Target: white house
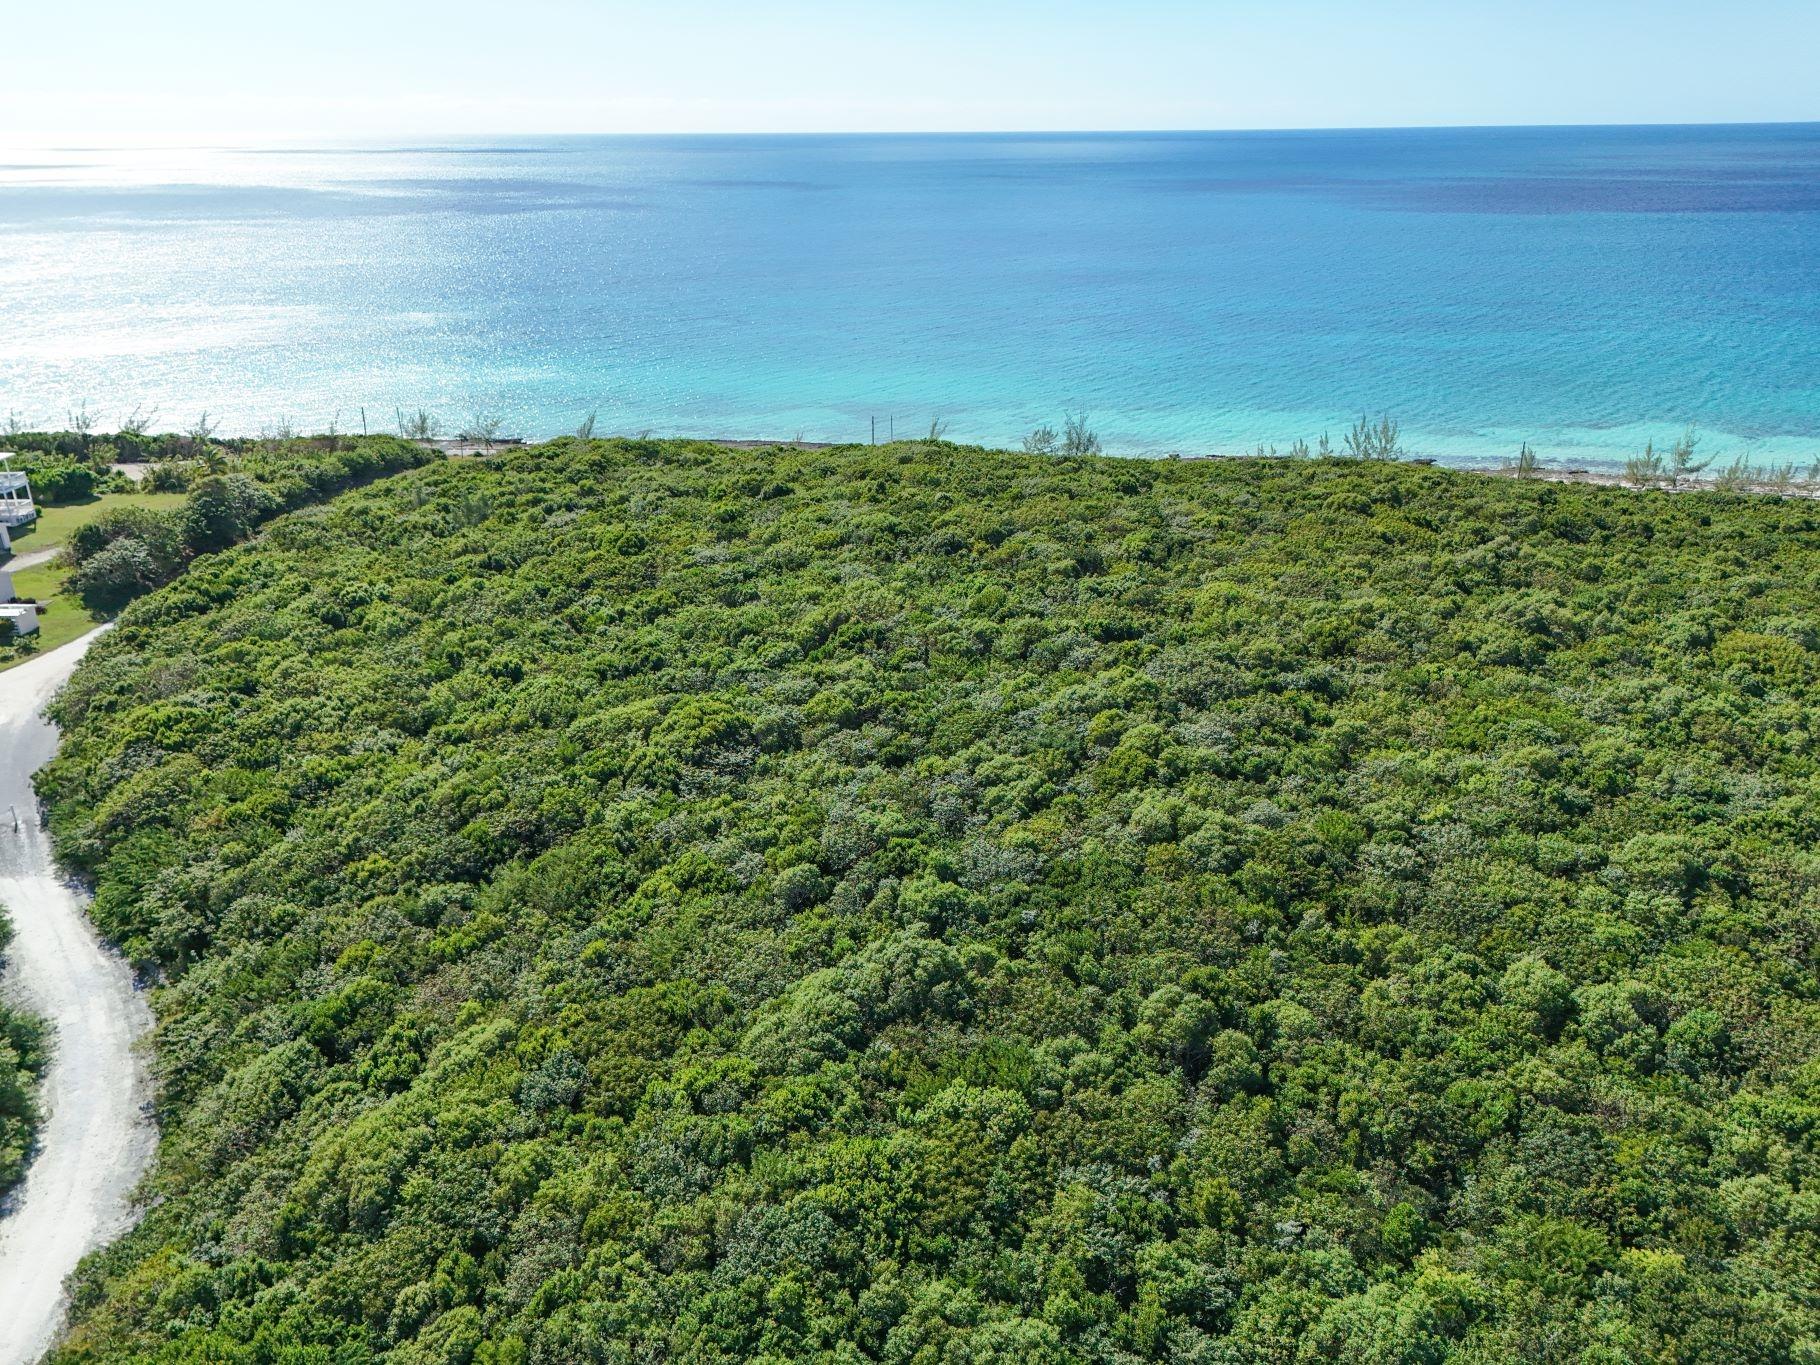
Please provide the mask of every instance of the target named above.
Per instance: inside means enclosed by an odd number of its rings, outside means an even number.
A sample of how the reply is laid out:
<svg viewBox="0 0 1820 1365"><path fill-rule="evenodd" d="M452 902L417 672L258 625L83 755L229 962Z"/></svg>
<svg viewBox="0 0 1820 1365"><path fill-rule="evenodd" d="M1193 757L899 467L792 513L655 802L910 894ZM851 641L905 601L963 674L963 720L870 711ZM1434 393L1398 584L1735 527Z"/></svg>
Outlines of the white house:
<svg viewBox="0 0 1820 1365"><path fill-rule="evenodd" d="M13 527L27 524L36 519L37 514L28 478L25 474L0 467L0 526ZM0 452L0 464L11 458L11 452Z"/></svg>
<svg viewBox="0 0 1820 1365"><path fill-rule="evenodd" d="M0 604L0 621L10 622L16 635L26 635L36 633L39 628L38 606L35 602Z"/></svg>
<svg viewBox="0 0 1820 1365"><path fill-rule="evenodd" d="M10 603L16 595L11 572L5 569L0 569L0 604Z"/></svg>

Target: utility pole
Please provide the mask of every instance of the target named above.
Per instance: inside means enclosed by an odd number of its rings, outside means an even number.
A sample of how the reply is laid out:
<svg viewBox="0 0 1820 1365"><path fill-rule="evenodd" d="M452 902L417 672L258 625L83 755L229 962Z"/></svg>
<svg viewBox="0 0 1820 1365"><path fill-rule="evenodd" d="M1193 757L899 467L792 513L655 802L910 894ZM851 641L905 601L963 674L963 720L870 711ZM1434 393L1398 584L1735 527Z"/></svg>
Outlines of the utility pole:
<svg viewBox="0 0 1820 1365"><path fill-rule="evenodd" d="M876 447L876 417L874 414L871 419L871 444Z"/></svg>

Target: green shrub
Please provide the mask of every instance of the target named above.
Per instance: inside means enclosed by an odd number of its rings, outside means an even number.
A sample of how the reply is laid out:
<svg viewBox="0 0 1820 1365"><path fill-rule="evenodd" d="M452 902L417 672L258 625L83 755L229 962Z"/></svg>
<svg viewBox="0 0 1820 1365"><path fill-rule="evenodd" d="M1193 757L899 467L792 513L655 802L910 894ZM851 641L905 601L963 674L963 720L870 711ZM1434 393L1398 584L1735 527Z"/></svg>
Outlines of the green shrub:
<svg viewBox="0 0 1820 1365"><path fill-rule="evenodd" d="M84 501L95 494L98 481L96 471L87 465L64 461L36 463L28 469L34 498L43 504L52 505Z"/></svg>

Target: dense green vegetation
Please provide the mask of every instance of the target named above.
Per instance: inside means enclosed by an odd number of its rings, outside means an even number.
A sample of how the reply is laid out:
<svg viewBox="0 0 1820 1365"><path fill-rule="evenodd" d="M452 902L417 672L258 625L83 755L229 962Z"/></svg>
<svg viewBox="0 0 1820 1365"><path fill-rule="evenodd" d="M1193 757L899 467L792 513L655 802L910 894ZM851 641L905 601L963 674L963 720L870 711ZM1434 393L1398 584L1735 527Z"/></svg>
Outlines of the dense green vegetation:
<svg viewBox="0 0 1820 1365"><path fill-rule="evenodd" d="M144 484L153 491L181 491L187 468L221 463L274 442L250 438L220 439L204 434L153 434L138 428L109 433L97 431L93 420L85 409L70 412L71 430L22 430L10 419L0 431L0 450L10 454L10 468L30 475L35 500L41 505L76 504L101 493L129 491ZM134 481L113 466L144 466L153 478Z"/></svg>
<svg viewBox="0 0 1820 1365"><path fill-rule="evenodd" d="M45 1061L41 1028L38 1022L0 1002L0 1197L4 1197L22 1177L34 1139L39 1116L35 1099L36 1089ZM13 931L4 914L0 912L0 964Z"/></svg>
<svg viewBox="0 0 1820 1365"><path fill-rule="evenodd" d="M366 481L441 458L421 446L390 438L241 441L210 449L164 482L189 487L187 497L143 492L106 466L117 450L112 440L71 433L28 433L11 439L24 450L11 467L29 473L35 499L50 506L38 525L19 534L16 548L23 551L61 544L72 571L65 575L62 565L24 571L13 578L20 596L38 598L44 611L40 632L20 639L0 638L0 668L62 644L91 628L95 620L176 575L194 557L236 544L274 514L318 501ZM38 1022L0 1004L0 1196L22 1176L38 1122L33 1091L46 1059ZM0 954L13 932L0 907ZM31 579L65 579L47 591L35 591ZM97 488L111 489L114 496L97 497Z"/></svg>
<svg viewBox="0 0 1820 1365"><path fill-rule="evenodd" d="M0 449L19 453L28 464L84 467L102 476L112 463L175 466L248 454L264 446L297 442L299 438L290 432L260 437L230 437L217 435L206 413L185 432L152 432L141 414L123 415L118 430L104 431L86 406L70 410L68 427L55 430L27 430L11 420L0 433ZM321 442L349 439L343 434L309 438Z"/></svg>
<svg viewBox="0 0 1820 1365"><path fill-rule="evenodd" d="M108 612L174 578L195 556L221 550L241 541L271 516L319 501L374 478L423 465L441 457L418 444L382 437L252 443L233 455L183 469L179 476L189 492L182 507L172 510L122 505L75 530L66 549L74 589L91 611Z"/></svg>
<svg viewBox="0 0 1820 1365"><path fill-rule="evenodd" d="M25 455L9 460L7 468L29 475L35 501L41 506L58 506L83 502L101 493L127 491L133 486L130 480L104 465L89 461Z"/></svg>
<svg viewBox="0 0 1820 1365"><path fill-rule="evenodd" d="M60 554L55 553L26 568L17 568L17 559L8 559L4 565L11 574L16 598L37 602L41 629L35 634L0 643L0 669L11 667L32 655L53 649L93 629L98 617L71 589L68 570ZM124 506L163 510L182 505L184 495L130 489L105 493L76 503L39 506L37 519L12 533L12 548L16 556L39 556L64 549L77 529Z"/></svg>
<svg viewBox="0 0 1820 1365"><path fill-rule="evenodd" d="M438 464L284 519L129 608L60 701L65 749L40 780L64 854L95 877L97 921L166 982L156 997L163 1144L144 1223L86 1268L62 1359L241 1362L1046 1361L1768 1361L1813 1358L1820 1336L1816 946L1820 817L1820 509L1808 502L1547 485L1356 461L1141 462L1000 455L939 445L756 454L651 442L558 443L483 464Z"/></svg>
<svg viewBox="0 0 1820 1365"><path fill-rule="evenodd" d="M34 494L45 504L37 523L16 532L13 549L20 554L59 546L56 568L28 572L38 583L16 576L16 591L39 602L43 619L40 633L18 640L0 639L0 668L73 639L133 599L174 578L195 557L239 542L271 516L322 500L377 477L420 466L441 457L426 447L389 437L327 437L237 441L203 448L195 458L158 465L157 476L136 484L107 469L114 439L50 432L36 437L46 449L33 449L13 465L31 474ZM47 498L48 473L59 468L78 471L90 480L83 488L107 488L106 492ZM45 459L61 462L46 470Z"/></svg>

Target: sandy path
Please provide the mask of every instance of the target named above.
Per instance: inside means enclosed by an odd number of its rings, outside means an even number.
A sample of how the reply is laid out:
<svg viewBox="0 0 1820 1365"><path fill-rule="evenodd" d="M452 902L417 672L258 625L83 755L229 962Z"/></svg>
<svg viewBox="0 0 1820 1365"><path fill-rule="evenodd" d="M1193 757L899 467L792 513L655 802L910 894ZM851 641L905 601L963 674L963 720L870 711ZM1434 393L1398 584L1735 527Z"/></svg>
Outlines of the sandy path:
<svg viewBox="0 0 1820 1365"><path fill-rule="evenodd" d="M61 552L62 546L53 546L42 550L36 550L16 555L9 559L0 562L0 566L10 571L19 571L31 568L47 562L57 556Z"/></svg>
<svg viewBox="0 0 1820 1365"><path fill-rule="evenodd" d="M0 1365L20 1365L37 1360L55 1337L64 1315L63 1281L81 1257L126 1229L134 1217L131 1195L151 1157L156 1134L149 1116L147 1075L132 1046L150 1025L150 1013L124 962L100 943L84 912L86 897L56 872L48 836L39 825L30 774L54 753L58 737L40 709L63 682L98 631L0 675L0 897L15 928L4 981L9 996L54 1025L53 1054L42 1097L46 1113L39 1151L0 1224Z"/></svg>

